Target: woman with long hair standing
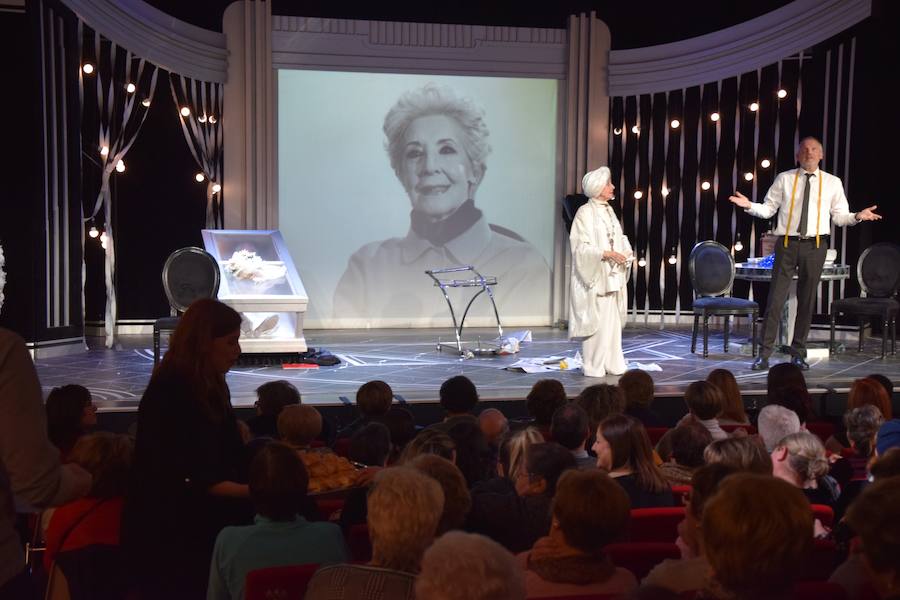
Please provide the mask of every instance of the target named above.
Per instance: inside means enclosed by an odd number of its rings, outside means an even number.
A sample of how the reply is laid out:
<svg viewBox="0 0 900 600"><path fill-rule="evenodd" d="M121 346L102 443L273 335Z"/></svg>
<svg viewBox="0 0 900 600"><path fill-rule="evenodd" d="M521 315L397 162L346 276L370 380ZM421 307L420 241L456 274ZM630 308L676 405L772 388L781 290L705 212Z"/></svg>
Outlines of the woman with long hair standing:
<svg viewBox="0 0 900 600"><path fill-rule="evenodd" d="M122 540L134 567L134 580L143 597L191 598L204 597L213 545L222 526L241 523L244 510L249 511L249 491L241 472L245 463L244 451L225 376L240 354L239 342L241 317L235 310L215 300L205 299L193 303L182 317L171 339L169 350L153 374L139 405L134 463L124 510Z"/></svg>

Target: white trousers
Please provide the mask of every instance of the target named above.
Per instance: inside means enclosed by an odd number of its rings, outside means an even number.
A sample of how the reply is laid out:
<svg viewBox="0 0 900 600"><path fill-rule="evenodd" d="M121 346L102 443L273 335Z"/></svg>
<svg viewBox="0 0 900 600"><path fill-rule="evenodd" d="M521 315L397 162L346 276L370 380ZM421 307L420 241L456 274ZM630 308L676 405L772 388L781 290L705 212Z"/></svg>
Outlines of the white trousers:
<svg viewBox="0 0 900 600"><path fill-rule="evenodd" d="M617 299L617 294L613 293L595 298L598 303L598 313L601 317L600 326L596 332L582 341L583 375L591 377L604 377L608 375L621 375L626 371L627 367L622 347L622 324Z"/></svg>

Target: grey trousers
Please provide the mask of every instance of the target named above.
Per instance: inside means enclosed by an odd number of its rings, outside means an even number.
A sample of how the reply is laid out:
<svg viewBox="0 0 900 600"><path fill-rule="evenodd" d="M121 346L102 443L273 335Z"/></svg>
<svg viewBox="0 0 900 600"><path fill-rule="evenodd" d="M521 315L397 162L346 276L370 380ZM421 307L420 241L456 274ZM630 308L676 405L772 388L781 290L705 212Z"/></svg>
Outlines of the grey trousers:
<svg viewBox="0 0 900 600"><path fill-rule="evenodd" d="M762 341L760 345L760 356L766 358L772 354L784 306L787 300L793 275L798 274L797 297L798 304L791 349L800 356L806 356L806 342L810 328L813 310L828 245L827 235L820 238L820 246L816 248L815 238L800 240L796 238L789 238L788 248L784 248L783 237L777 238L775 246L775 258L768 298L767 307L762 329Z"/></svg>

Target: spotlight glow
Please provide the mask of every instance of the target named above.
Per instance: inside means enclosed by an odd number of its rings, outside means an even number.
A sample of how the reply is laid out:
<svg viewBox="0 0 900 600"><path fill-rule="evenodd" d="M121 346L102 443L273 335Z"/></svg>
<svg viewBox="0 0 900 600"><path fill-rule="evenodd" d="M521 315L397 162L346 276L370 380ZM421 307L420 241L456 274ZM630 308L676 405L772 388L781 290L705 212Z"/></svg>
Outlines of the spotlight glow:
<svg viewBox="0 0 900 600"><path fill-rule="evenodd" d="M182 117L186 117L190 116L191 112L189 107L185 106L180 109L180 113Z"/></svg>
<svg viewBox="0 0 900 600"><path fill-rule="evenodd" d="M735 242L734 246L734 250L736 251L740 251L743 249L743 245L741 241L739 239Z"/></svg>
<svg viewBox="0 0 900 600"><path fill-rule="evenodd" d="M749 105L749 110L753 112L755 112L759 110L759 104L756 102L754 102Z"/></svg>
<svg viewBox="0 0 900 600"><path fill-rule="evenodd" d="M788 93L785 89L779 89L777 92L777 96L779 99L783 99L787 97Z"/></svg>
<svg viewBox="0 0 900 600"><path fill-rule="evenodd" d="M670 123L671 128L673 129L677 129L680 125L680 121L677 119L673 119Z"/></svg>
<svg viewBox="0 0 900 600"><path fill-rule="evenodd" d="M92 226L89 231L88 233L89 237L93 238L97 238L100 234L98 230L95 226Z"/></svg>
<svg viewBox="0 0 900 600"><path fill-rule="evenodd" d="M125 163L121 158L117 163L115 167L115 170L119 173L123 173L126 169Z"/></svg>
<svg viewBox="0 0 900 600"><path fill-rule="evenodd" d="M200 123L205 123L207 122L207 118L206 114L204 114L197 118Z"/></svg>
<svg viewBox="0 0 900 600"><path fill-rule="evenodd" d="M639 258L638 263L637 263L639 267L645 267L647 263L646 264L646 260L644 257L640 257L642 258Z"/></svg>
<svg viewBox="0 0 900 600"><path fill-rule="evenodd" d="M94 66L90 63L86 63L82 65L82 71L86 74L92 74L94 71Z"/></svg>
<svg viewBox="0 0 900 600"><path fill-rule="evenodd" d="M667 197L669 193L670 190L665 186L662 186L661 191L661 193L663 197Z"/></svg>
<svg viewBox="0 0 900 600"><path fill-rule="evenodd" d="M643 196L643 192L640 190L636 190L633 195L635 199L641 199Z"/></svg>
<svg viewBox="0 0 900 600"><path fill-rule="evenodd" d="M711 185L710 182L706 181L703 181L701 184L701 189L705 191L710 189Z"/></svg>
<svg viewBox="0 0 900 600"><path fill-rule="evenodd" d="M213 193L217 193L221 191L221 185L217 183L215 184L213 184L212 189Z"/></svg>
<svg viewBox="0 0 900 600"><path fill-rule="evenodd" d="M105 240L101 240L101 247L104 251L105 250L108 248L107 241Z"/></svg>
<svg viewBox="0 0 900 600"><path fill-rule="evenodd" d="M210 124L214 124L217 122L217 118L213 115L208 116L208 120Z"/></svg>
<svg viewBox="0 0 900 600"><path fill-rule="evenodd" d="M100 241L104 244L108 241L108 237L105 231L101 233L100 233L99 237Z"/></svg>
<svg viewBox="0 0 900 600"><path fill-rule="evenodd" d="M100 149L100 155L104 157L105 157L109 154L109 150L108 146L102 146Z"/></svg>
<svg viewBox="0 0 900 600"><path fill-rule="evenodd" d="M145 108L150 106L151 103L149 98L146 98L141 101L142 106L146 107Z"/></svg>
<svg viewBox="0 0 900 600"><path fill-rule="evenodd" d="M771 165L771 161L768 159L764 159L760 162L760 166L763 168L769 168Z"/></svg>
<svg viewBox="0 0 900 600"><path fill-rule="evenodd" d="M136 91L136 87L134 83L129 82L125 87L126 91L126 92L130 94L135 92Z"/></svg>
<svg viewBox="0 0 900 600"><path fill-rule="evenodd" d="M614 130L613 131L615 135L621 135L622 133L622 128L614 128Z"/></svg>
<svg viewBox="0 0 900 600"><path fill-rule="evenodd" d="M745 172L747 173L744 173L744 179L747 181L752 181L754 177L753 173L749 172Z"/></svg>
<svg viewBox="0 0 900 600"><path fill-rule="evenodd" d="M637 134L641 133L640 132L640 128L638 125L634 125L631 129L632 133Z"/></svg>
<svg viewBox="0 0 900 600"><path fill-rule="evenodd" d="M199 182L203 182L205 179L205 177L203 173L199 172L195 174L195 179L199 184Z"/></svg>
<svg viewBox="0 0 900 600"><path fill-rule="evenodd" d="M710 114L710 119L714 122L718 122L720 118L720 114L718 112L714 112Z"/></svg>
<svg viewBox="0 0 900 600"><path fill-rule="evenodd" d="M675 254L671 254L668 259L668 263L671 265L675 265L677 262L677 258Z"/></svg>

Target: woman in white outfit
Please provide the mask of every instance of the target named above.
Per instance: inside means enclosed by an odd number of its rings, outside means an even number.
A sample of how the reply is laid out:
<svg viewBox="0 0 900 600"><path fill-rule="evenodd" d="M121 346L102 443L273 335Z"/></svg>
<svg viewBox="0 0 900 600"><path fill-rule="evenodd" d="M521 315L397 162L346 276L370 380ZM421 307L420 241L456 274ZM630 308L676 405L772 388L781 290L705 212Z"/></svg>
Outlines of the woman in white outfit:
<svg viewBox="0 0 900 600"><path fill-rule="evenodd" d="M610 180L610 170L605 166L584 175L581 187L590 200L578 210L571 228L570 245L573 258L571 285L569 331L570 338L582 341L583 374L587 376L600 377L623 374L627 367L622 348L621 334L625 323L627 294L626 283L629 277L633 251L609 202L613 197L614 187Z"/></svg>

